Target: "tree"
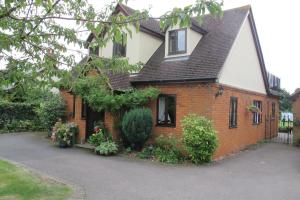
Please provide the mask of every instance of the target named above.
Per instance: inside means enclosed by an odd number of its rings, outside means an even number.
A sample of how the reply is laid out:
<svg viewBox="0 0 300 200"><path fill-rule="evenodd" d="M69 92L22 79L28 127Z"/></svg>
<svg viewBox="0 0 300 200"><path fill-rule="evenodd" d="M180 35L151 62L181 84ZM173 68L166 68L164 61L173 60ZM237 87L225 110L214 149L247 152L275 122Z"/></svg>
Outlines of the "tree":
<svg viewBox="0 0 300 200"><path fill-rule="evenodd" d="M196 16L200 21L202 15L207 11L215 15L222 15L221 9L222 3L215 0L195 0L195 4L187 6L183 8L176 8L159 17L153 17L149 15L149 10L137 11L131 16L127 16L116 14L112 14L117 3L124 3L124 0L112 0L112 2L101 10L96 10L84 0L5 0L0 6L0 54L7 63L6 69L17 68L21 71L30 72L30 79L42 78L51 81L52 76L63 77L69 75L63 70L57 70L56 66L68 68L77 66L72 50L66 47L71 44L83 48L86 42L81 40L76 35L81 32L92 32L95 37L95 41L88 45L93 46L104 46L108 40L112 39L118 42L122 40L122 30L126 29L129 33L128 24L134 25L139 30L139 21L154 18L160 21L161 28L165 28L173 25L179 22L181 26L187 26L191 24L191 16ZM125 63L121 69L111 62L109 68L118 71L130 71L134 67ZM93 64L85 64L85 68L93 67L100 61L96 57ZM104 30L106 33L107 37L101 37ZM70 27L65 26L66 23L75 25ZM0 85L8 80L1 79Z"/></svg>
<svg viewBox="0 0 300 200"><path fill-rule="evenodd" d="M280 100L279 98L280 110L282 112L291 112L292 110L292 101L290 100L291 94L290 96L289 92L284 89L280 89Z"/></svg>
<svg viewBox="0 0 300 200"><path fill-rule="evenodd" d="M4 77L0 78L0 86L6 84L12 84L25 83L29 80L39 81L35 83L47 85L53 83L53 77L59 79L63 86L76 92L95 110L99 110L108 108L112 111L135 107L141 104L145 104L148 100L154 98L159 94L157 90L150 88L143 90L134 90L119 94L114 93L110 87L106 71L109 69L111 73L121 72L126 73L139 70L141 66L139 63L132 65L129 64L128 60L115 58L105 59L94 56L87 62L75 63L75 57L72 53L75 49L69 49L68 46L76 46L82 48L88 45L90 47L103 47L108 41L113 40L117 42L122 42L122 34L125 29L131 38L131 31L128 25L132 25L139 31L140 21L152 18L160 21L160 26L162 29L179 24L181 27L191 25L191 17L197 17L199 21L207 11L216 16L222 16L222 3L217 0L195 0L195 4L180 8L175 8L159 17L151 17L148 10L137 11L130 16L125 16L114 12L117 3L127 3L127 0L114 0L108 5L99 10L95 10L86 0L6 0L0 6L0 54L7 63L6 69L9 74L10 79ZM92 32L94 40L88 44L76 36L83 32ZM89 81L91 80L84 75L89 71L95 69L99 72L99 80ZM69 70L62 70L62 68L71 69L76 72L77 78L75 82ZM76 50L76 52L83 55L81 51ZM70 26L65 26L66 22Z"/></svg>

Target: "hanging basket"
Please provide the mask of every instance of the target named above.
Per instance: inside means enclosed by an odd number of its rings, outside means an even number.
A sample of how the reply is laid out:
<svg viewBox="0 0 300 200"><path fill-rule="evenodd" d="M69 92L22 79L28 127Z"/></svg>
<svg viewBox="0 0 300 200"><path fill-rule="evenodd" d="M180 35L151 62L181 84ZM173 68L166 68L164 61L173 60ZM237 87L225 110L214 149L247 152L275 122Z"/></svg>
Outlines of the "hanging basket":
<svg viewBox="0 0 300 200"><path fill-rule="evenodd" d="M247 107L247 110L253 113L259 113L260 111L260 109L253 105L251 105Z"/></svg>

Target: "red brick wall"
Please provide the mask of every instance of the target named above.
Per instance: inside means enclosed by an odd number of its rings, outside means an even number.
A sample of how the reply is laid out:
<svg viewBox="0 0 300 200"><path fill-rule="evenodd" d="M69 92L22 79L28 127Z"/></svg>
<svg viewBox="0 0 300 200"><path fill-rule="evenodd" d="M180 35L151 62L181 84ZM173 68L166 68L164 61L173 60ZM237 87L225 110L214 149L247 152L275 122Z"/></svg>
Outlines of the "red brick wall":
<svg viewBox="0 0 300 200"><path fill-rule="evenodd" d="M258 94L229 87L223 86L224 90L223 94L221 96L215 97L219 87L217 84L193 84L180 84L158 85L151 85L158 88L162 94L176 94L176 127L161 127L156 125L157 111L157 101L152 101L149 106L153 112L154 125L153 130L154 137L163 134L171 134L180 137L182 136L182 130L180 122L184 116L193 113L203 116L205 116L212 120L218 136L219 142L219 147L216 152L214 157L218 158L240 150L265 138L266 134L273 137L277 134L279 106L277 99L268 97L262 94ZM261 100L263 105L262 119L262 123L258 125L253 125L252 120L252 113L247 110L246 108L253 103L253 100ZM238 128L229 128L229 111L230 97L233 96L238 97ZM271 120L269 116L271 115L271 102L276 102L276 119Z"/></svg>
<svg viewBox="0 0 300 200"><path fill-rule="evenodd" d="M216 158L238 151L252 144L256 143L261 140L265 139L266 136L270 136L274 137L277 133L278 125L278 120L279 106L277 99L267 97L266 95L254 93L233 88L225 86L223 86L224 90L223 96L214 97L213 104L213 114L212 118L213 120L214 126L218 133L219 147L215 154ZM237 128L229 128L229 111L230 99L231 95L238 98L238 103ZM262 101L262 124L254 125L252 121L253 114L247 110L247 107L252 104L254 100ZM272 102L276 102L276 116L274 120L270 118L272 110ZM213 87L216 93L219 87L216 83Z"/></svg>
<svg viewBox="0 0 300 200"><path fill-rule="evenodd" d="M105 127L112 135L113 139L118 140L120 139L120 135L119 131L116 126L117 121L118 123L118 118L111 114L112 113L106 112L105 113L105 120L104 118Z"/></svg>
<svg viewBox="0 0 300 200"><path fill-rule="evenodd" d="M295 119L300 119L300 96L299 94L296 98L296 99L293 100L293 109L294 119L297 120Z"/></svg>
<svg viewBox="0 0 300 200"><path fill-rule="evenodd" d="M181 138L182 134L182 130L180 121L188 114L193 113L206 117L212 120L218 136L219 142L219 147L215 154L215 158L218 158L240 150L263 139L267 136L272 137L277 134L279 114L279 105L277 99L268 97L262 94L258 94L229 87L223 85L224 91L221 96L215 97L215 95L219 89L219 85L213 83L209 84L197 83L193 83L189 84L175 84L151 85L158 88L162 94L169 94L176 95L176 127L162 127L156 125L157 111L157 101L155 100L150 102L148 106L150 107L152 111L154 124L153 129L153 136L155 137L164 134L170 135L171 134ZM257 125L252 125L252 114L245 108L254 102L253 100L261 100L263 105L263 110L262 114L263 118L261 124ZM237 128L229 128L229 105L231 96L238 97L238 124ZM70 117L68 121L73 121L78 124L80 130L80 134L79 138L85 138L85 120L81 120L81 97L76 97L76 112L75 119ZM119 139L119 132L115 128L115 124L117 120L114 116L109 113L105 113L105 126L112 134L115 139ZM62 91L61 94L67 102L67 106L68 112L72 112L73 108L73 96L69 93ZM270 119L272 102L276 102L276 119ZM144 87L143 85L138 88Z"/></svg>
<svg viewBox="0 0 300 200"><path fill-rule="evenodd" d="M60 93L65 101L66 101L67 107L68 120L69 122L73 122L77 124L79 129L78 142L82 142L85 140L86 128L86 123L85 119L82 119L81 114L82 103L82 99L78 96L76 96L75 103L75 117L73 117L71 113L73 112L73 94L70 93L64 90L61 90Z"/></svg>
<svg viewBox="0 0 300 200"><path fill-rule="evenodd" d="M181 123L180 123L183 117L191 113L193 113L205 116L211 119L212 113L212 96L213 90L209 84L174 84L170 85L156 85L155 87L159 88L161 94L172 94L176 95L176 127L164 127L156 125L157 113L157 101L155 100L150 103L150 107L152 111L154 124L153 131L154 136L158 136L162 134L167 134L176 135L181 137L182 132Z"/></svg>

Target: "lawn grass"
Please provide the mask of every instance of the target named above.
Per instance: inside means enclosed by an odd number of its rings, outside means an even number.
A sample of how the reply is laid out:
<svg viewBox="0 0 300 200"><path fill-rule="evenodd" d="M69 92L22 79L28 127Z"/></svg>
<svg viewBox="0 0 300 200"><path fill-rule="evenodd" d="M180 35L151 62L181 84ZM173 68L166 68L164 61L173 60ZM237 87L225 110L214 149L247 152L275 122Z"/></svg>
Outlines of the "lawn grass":
<svg viewBox="0 0 300 200"><path fill-rule="evenodd" d="M5 161L0 160L0 200L41 200L39 199L46 200L63 200L69 197L72 193L72 189L63 184L61 184L47 178L43 178L35 175L20 167L14 165Z"/></svg>

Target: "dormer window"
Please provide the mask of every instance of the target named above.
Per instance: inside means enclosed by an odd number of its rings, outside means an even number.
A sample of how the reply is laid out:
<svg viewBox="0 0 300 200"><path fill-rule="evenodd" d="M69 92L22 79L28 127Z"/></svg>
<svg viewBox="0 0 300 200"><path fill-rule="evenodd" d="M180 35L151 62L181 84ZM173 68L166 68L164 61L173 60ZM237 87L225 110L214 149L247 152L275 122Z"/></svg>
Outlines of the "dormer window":
<svg viewBox="0 0 300 200"><path fill-rule="evenodd" d="M121 43L115 42L114 40L113 47L113 56L116 57L126 57L126 34L122 34L122 39Z"/></svg>
<svg viewBox="0 0 300 200"><path fill-rule="evenodd" d="M95 47L89 47L89 54L92 55L99 56L99 47L93 46Z"/></svg>
<svg viewBox="0 0 300 200"><path fill-rule="evenodd" d="M185 29L177 29L179 30L175 30L169 31L169 55L173 55L186 53L187 49L187 30Z"/></svg>

